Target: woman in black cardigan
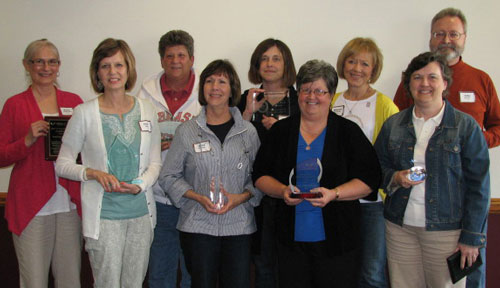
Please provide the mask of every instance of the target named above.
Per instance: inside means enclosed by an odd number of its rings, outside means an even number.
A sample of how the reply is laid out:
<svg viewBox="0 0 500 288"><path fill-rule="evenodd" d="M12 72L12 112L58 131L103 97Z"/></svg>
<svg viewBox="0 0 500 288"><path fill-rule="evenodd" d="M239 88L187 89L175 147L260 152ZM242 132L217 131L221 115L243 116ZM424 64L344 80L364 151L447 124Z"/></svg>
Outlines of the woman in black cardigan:
<svg viewBox="0 0 500 288"><path fill-rule="evenodd" d="M356 274L358 270L359 226L359 198L375 198L381 175L380 167L373 147L356 124L329 111L329 104L336 91L338 78L334 68L330 64L313 59L301 67L297 76L300 114L279 121L272 127L268 137L259 150L254 166L253 177L256 187L269 196L282 199L277 210L279 277L280 287L356 287ZM295 179L303 179L297 159L301 159L316 148L316 155L320 155L319 181L310 192L319 193L322 197L302 199L295 197L301 185ZM307 206L306 210L316 213L313 231L297 224L302 223L302 206ZM292 169L296 175L290 178Z"/></svg>

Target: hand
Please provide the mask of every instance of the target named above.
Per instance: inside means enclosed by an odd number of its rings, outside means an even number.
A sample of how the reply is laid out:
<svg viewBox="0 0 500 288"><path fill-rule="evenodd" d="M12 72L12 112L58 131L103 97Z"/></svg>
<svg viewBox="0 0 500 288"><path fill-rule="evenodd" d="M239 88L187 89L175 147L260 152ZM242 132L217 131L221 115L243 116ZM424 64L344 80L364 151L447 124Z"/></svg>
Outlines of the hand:
<svg viewBox="0 0 500 288"><path fill-rule="evenodd" d="M141 187L135 184L130 184L125 182L121 182L120 184L119 191L114 191L116 192L132 194L137 194L141 192Z"/></svg>
<svg viewBox="0 0 500 288"><path fill-rule="evenodd" d="M418 181L413 181L408 179L408 175L410 172L409 168L408 170L402 170L395 173L393 180L397 184L405 188L409 188L412 186L414 186L424 182L424 180Z"/></svg>
<svg viewBox="0 0 500 288"><path fill-rule="evenodd" d="M171 141L167 141L169 140L165 141L162 141L161 144L161 151L163 151L169 149L171 144Z"/></svg>
<svg viewBox="0 0 500 288"><path fill-rule="evenodd" d="M304 199L298 198L291 198L291 195L292 191L290 186L286 186L282 191L283 198L286 204L290 206L295 206L302 202L303 200ZM294 186L294 190L296 193L300 193L300 190L297 188L299 187Z"/></svg>
<svg viewBox="0 0 500 288"><path fill-rule="evenodd" d="M263 116L262 123L264 127L268 130L271 128L274 123L278 121L276 118L268 116L262 115Z"/></svg>
<svg viewBox="0 0 500 288"><path fill-rule="evenodd" d="M458 245L455 251L456 253L459 249L461 251L461 255L460 268L464 269L466 263L467 263L467 267L469 267L476 261L479 254L479 248L458 243Z"/></svg>
<svg viewBox="0 0 500 288"><path fill-rule="evenodd" d="M250 88L246 98L246 107L244 112L243 113L243 118L248 121L252 119L251 118L254 112L258 111L265 101L265 97L264 97L259 101L256 100L257 95L264 92L266 90L262 89L256 88Z"/></svg>
<svg viewBox="0 0 500 288"><path fill-rule="evenodd" d="M29 147L35 143L40 136L46 136L48 132L49 128L49 123L43 120L39 120L37 121L32 123L27 135L25 137L25 144L28 148Z"/></svg>
<svg viewBox="0 0 500 288"><path fill-rule="evenodd" d="M197 202L204 207L207 212L211 213L218 214L219 211L214 203L212 203L210 199L206 196L198 194L197 193L198 197L196 199Z"/></svg>
<svg viewBox="0 0 500 288"><path fill-rule="evenodd" d="M120 183L117 178L113 175L102 171L89 168L88 167L86 171L87 175L87 179L90 180L95 180L100 183L106 192L111 192L115 191L120 192Z"/></svg>
<svg viewBox="0 0 500 288"><path fill-rule="evenodd" d="M232 194L227 192L221 182L220 186L220 190L227 200L219 211L218 214L224 214L229 211L248 200L249 198L249 194L251 198L251 196L250 192L246 190L243 193L239 194Z"/></svg>
<svg viewBox="0 0 500 288"><path fill-rule="evenodd" d="M322 187L318 187L311 190L312 193L321 193L323 197L317 198L311 198L305 199L310 202L312 206L319 207L323 207L327 205L330 201L333 201L337 198L335 189L329 189Z"/></svg>

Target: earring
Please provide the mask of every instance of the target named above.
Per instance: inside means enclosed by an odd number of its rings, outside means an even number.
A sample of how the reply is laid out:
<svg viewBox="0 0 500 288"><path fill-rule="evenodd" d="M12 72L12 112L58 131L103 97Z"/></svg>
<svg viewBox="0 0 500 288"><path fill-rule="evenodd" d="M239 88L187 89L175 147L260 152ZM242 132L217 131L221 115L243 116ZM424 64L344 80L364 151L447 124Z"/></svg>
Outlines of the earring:
<svg viewBox="0 0 500 288"><path fill-rule="evenodd" d="M97 84L98 91L99 90L103 90L103 88L104 88L102 83L100 82L102 81L98 81Z"/></svg>
<svg viewBox="0 0 500 288"><path fill-rule="evenodd" d="M60 75L60 72L57 72L57 77L61 76Z"/></svg>

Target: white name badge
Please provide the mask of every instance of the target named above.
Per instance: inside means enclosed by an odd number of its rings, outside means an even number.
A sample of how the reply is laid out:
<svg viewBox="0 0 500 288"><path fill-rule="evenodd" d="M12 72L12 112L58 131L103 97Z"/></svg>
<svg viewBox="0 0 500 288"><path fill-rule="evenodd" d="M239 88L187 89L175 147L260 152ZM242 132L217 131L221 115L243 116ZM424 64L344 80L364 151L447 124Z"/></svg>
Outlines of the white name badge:
<svg viewBox="0 0 500 288"><path fill-rule="evenodd" d="M61 111L62 115L69 116L71 116L73 113L73 108L69 107L61 107Z"/></svg>
<svg viewBox="0 0 500 288"><path fill-rule="evenodd" d="M152 126L150 121L148 120L141 120L143 121L139 121L139 124L141 132L151 132L152 130Z"/></svg>
<svg viewBox="0 0 500 288"><path fill-rule="evenodd" d="M193 144L194 149L196 153L200 153L207 152L211 151L211 147L209 141L203 141L205 142L201 142Z"/></svg>
<svg viewBox="0 0 500 288"><path fill-rule="evenodd" d="M336 114L340 116L343 116L344 110L344 105L339 105L341 106L334 106L332 109L332 111Z"/></svg>
<svg viewBox="0 0 500 288"><path fill-rule="evenodd" d="M460 96L460 102L463 103L474 103L475 101L475 93L473 92L465 92L461 91L459 92Z"/></svg>

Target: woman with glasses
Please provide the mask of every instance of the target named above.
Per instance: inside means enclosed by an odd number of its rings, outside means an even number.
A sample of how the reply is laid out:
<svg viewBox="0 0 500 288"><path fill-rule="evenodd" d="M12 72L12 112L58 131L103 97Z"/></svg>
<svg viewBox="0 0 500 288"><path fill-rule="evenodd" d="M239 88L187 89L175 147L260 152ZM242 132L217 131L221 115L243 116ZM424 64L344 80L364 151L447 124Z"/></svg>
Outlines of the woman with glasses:
<svg viewBox="0 0 500 288"><path fill-rule="evenodd" d="M461 251L460 262L461 268L472 265L477 260L479 249L486 244L486 223L488 215L490 196L489 165L488 147L480 128L472 117L455 109L445 98L452 83L451 71L444 57L432 52L425 52L412 59L403 75L403 84L407 92L413 99L414 105L389 118L383 126L375 143L375 147L382 167L383 175L382 186L387 194L384 211L386 230L387 255L391 287L467 287L465 278L455 284L451 281L446 259L457 251Z"/></svg>
<svg viewBox="0 0 500 288"><path fill-rule="evenodd" d="M136 98L127 94L133 87L136 80L135 59L127 43L122 40L108 38L101 42L94 51L90 67L90 75L93 89L100 96L79 106L69 122L62 140L62 145L56 167L58 175L82 182L83 232L94 278L94 287L141 287L146 274L156 217L155 203L152 193L152 187L158 176L161 167L160 146L160 135L154 109L149 101ZM80 152L82 157L82 164L77 164L76 159Z"/></svg>
<svg viewBox="0 0 500 288"><path fill-rule="evenodd" d="M380 179L380 169L374 149L359 127L354 123L334 114L329 108L338 83L337 73L331 65L323 61L312 60L305 63L298 72L297 79L299 113L274 124L267 139L260 149L255 162L252 177L257 188L271 197L282 199L279 203L276 214L278 245L279 287L357 287L357 276L359 261L359 221L360 211L358 199L364 197L375 198Z"/></svg>
<svg viewBox="0 0 500 288"><path fill-rule="evenodd" d="M331 106L333 112L356 123L370 141L374 143L381 128L386 119L398 112L397 106L385 95L371 87L378 79L382 70L383 62L383 57L375 42L369 38L354 38L347 43L338 56L337 67L339 77L347 81L348 87L346 91L335 94L332 101ZM377 287L382 288L387 287L386 272L385 229L384 223L382 195L378 194L374 201L360 199L361 209L361 263L359 279L359 287Z"/></svg>
<svg viewBox="0 0 500 288"><path fill-rule="evenodd" d="M241 94L239 78L231 63L226 60L215 60L208 65L200 75L198 100L203 107L199 115L179 126L165 161L158 181L175 205L181 209L177 227L180 231L181 246L185 256L186 266L191 276L192 288L204 287L250 287L250 252L251 234L256 231L254 215L254 207L259 204L261 194L253 187L250 174L253 162L260 144L256 130L248 121L244 121L236 106Z"/></svg>
<svg viewBox="0 0 500 288"><path fill-rule="evenodd" d="M279 40L270 38L261 42L255 49L251 57L248 78L254 84L261 84L260 88L252 88L244 92L238 105L244 119L251 122L257 130L261 142L263 142L273 124L279 120L298 112L297 93L294 87L296 72L292 55L287 45ZM252 243L253 261L255 265L255 284L256 288L271 287L276 287L276 276L277 261L275 239L275 225L274 216L277 200L268 196L264 196L259 206L255 208L255 214L257 225L257 231L254 235Z"/></svg>
<svg viewBox="0 0 500 288"><path fill-rule="evenodd" d="M83 102L78 95L60 90L57 86L57 79L61 62L58 50L55 45L46 39L40 39L30 43L25 51L23 62L30 84L27 90L10 98L5 102L0 119L2 130L0 134L0 167L14 165L10 177L5 216L13 236L13 241L19 265L20 287L47 287L50 267L58 287L80 287L81 222L77 212L80 202L80 183L56 177L53 160L46 160L44 139L49 130L49 123L43 119L48 116L63 117L71 117L74 107Z"/></svg>

